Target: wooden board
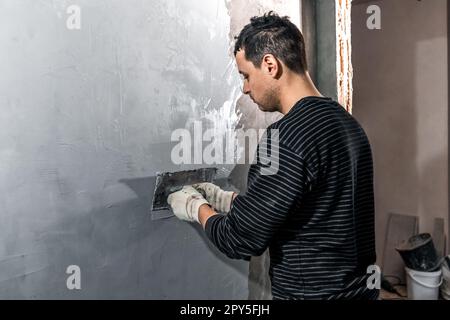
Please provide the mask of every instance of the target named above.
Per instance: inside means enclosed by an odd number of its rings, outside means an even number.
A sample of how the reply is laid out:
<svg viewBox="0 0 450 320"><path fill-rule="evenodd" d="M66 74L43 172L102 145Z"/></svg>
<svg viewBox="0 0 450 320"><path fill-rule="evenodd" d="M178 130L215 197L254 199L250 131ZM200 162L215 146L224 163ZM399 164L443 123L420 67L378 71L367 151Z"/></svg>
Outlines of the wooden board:
<svg viewBox="0 0 450 320"><path fill-rule="evenodd" d="M418 233L418 217L416 216L398 214L394 213L390 213L388 221L383 256L382 267L382 271L386 279L394 285L405 283L405 278L404 263L399 253L394 248L403 241Z"/></svg>
<svg viewBox="0 0 450 320"><path fill-rule="evenodd" d="M445 222L443 218L435 218L434 221L434 225L432 237L435 248L439 258L443 257L445 254L445 248L446 250L445 241L446 241L445 234Z"/></svg>

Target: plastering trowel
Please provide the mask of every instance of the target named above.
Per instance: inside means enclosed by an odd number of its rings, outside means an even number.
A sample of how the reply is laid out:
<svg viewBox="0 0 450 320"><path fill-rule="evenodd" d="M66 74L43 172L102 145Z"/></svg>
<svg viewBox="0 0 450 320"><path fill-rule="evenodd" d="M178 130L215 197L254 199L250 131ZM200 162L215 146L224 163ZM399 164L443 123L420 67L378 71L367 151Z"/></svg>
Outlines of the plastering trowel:
<svg viewBox="0 0 450 320"><path fill-rule="evenodd" d="M167 197L172 193L181 190L183 186L204 182L213 182L218 168L202 168L200 169L176 172L166 172L157 174L152 205L152 211L170 210L170 207L167 202Z"/></svg>

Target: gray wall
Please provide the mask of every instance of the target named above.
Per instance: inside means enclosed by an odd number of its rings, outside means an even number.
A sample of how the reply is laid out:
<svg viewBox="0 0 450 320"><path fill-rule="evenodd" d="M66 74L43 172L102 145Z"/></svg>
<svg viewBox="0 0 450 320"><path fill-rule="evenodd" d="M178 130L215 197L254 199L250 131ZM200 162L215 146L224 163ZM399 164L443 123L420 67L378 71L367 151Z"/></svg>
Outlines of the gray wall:
<svg viewBox="0 0 450 320"><path fill-rule="evenodd" d="M247 263L229 260L212 247L198 227L173 219L152 221L149 209L156 171L183 170L170 161L170 136L173 129L187 127L192 120L202 120L220 129L230 121L232 110L223 108L224 103L239 98L239 81L229 52L229 16L224 1L145 1L101 0L69 1L0 0L0 124L3 132L0 139L0 298L211 298L230 299L247 297ZM69 264L81 267L82 287L80 291L67 291L65 270ZM67 30L66 25L66 7L74 3L81 6L81 30Z"/></svg>
<svg viewBox="0 0 450 320"><path fill-rule="evenodd" d="M153 220L149 211L156 172L181 170L191 166L175 166L170 159L170 136L175 128L188 128L197 120L220 132L237 126L265 127L280 116L260 113L246 98L240 98L240 83L230 51L232 38L251 16L272 9L295 17L299 15L298 2L285 0L262 1L182 0L88 0L70 1L0 0L0 124L3 132L0 139L0 299L40 299L47 298L70 299L76 298L240 299L248 297L248 262L229 260L212 246L198 226L188 224L173 218ZM81 269L81 290L69 291L66 287L66 267L77 264ZM81 7L81 30L66 29L67 7L75 3ZM233 175L235 184L245 189L245 178L238 167L220 166L221 176ZM239 119L233 107L237 100Z"/></svg>
<svg viewBox="0 0 450 320"><path fill-rule="evenodd" d="M354 81L354 114L366 130L372 143L375 165L376 219L378 257L381 257L389 212L419 216L419 232L432 232L434 217L444 217L448 226L448 134L447 27L447 0L420 1L401 0L365 1L355 2L352 11L352 34ZM378 4L381 9L381 30L370 30L365 27L367 18L366 9L370 4Z"/></svg>
<svg viewBox="0 0 450 320"><path fill-rule="evenodd" d="M337 78L336 71L337 73L336 26L336 8L335 1L325 0L302 0L302 21L303 33L306 44L306 52L309 72L319 91L324 95L332 98L338 101Z"/></svg>
<svg viewBox="0 0 450 320"><path fill-rule="evenodd" d="M332 98L337 101L337 78L336 73L337 69L336 32L336 8L335 1L325 0L315 0L316 12L316 48L317 52L316 63L316 69L317 85L320 92L324 95Z"/></svg>

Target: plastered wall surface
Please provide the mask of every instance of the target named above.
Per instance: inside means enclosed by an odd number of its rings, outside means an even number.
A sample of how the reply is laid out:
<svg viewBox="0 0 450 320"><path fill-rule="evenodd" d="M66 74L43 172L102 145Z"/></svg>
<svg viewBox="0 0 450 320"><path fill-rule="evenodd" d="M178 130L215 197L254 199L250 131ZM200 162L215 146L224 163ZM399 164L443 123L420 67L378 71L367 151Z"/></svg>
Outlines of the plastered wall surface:
<svg viewBox="0 0 450 320"><path fill-rule="evenodd" d="M251 16L272 9L299 18L299 6L292 1L150 0L143 1L101 0L68 1L60 0L0 0L0 128L0 255L0 299L96 299L246 299L249 293L248 280L249 266L247 262L229 260L212 246L199 227L174 219L152 220L150 210L156 172L181 170L205 165L175 165L171 160L171 151L174 145L170 140L173 130L180 128L191 130L196 120L219 133L239 127L265 127L281 116L263 114L245 98L241 97L240 82L231 52L232 38ZM68 290L66 268L71 265L79 265L81 273L81 290ZM81 9L81 29L67 29L67 8L74 3ZM238 174L242 168L231 165L218 165L222 176L234 175L234 183L245 189L245 177Z"/></svg>
<svg viewBox="0 0 450 320"><path fill-rule="evenodd" d="M447 38L447 4L446 0L421 1L398 0L394 1L368 1L352 6L352 31L354 75L354 115L360 121L367 132L373 148L375 168L376 221L377 235L377 249L379 261L382 257L389 213L395 213L419 216L419 232L433 232L434 217L444 218L448 225L448 141ZM370 30L365 26L369 16L366 12L369 5L378 5L381 10L381 30Z"/></svg>

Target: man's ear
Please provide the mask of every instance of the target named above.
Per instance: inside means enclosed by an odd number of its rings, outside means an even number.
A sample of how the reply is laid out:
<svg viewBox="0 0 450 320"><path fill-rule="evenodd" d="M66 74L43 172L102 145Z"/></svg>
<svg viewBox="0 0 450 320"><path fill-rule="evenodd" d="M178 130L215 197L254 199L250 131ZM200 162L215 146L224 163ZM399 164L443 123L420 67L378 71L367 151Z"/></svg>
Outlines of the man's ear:
<svg viewBox="0 0 450 320"><path fill-rule="evenodd" d="M266 73L274 78L278 78L281 70L281 66L278 60L271 54L265 54L262 61L262 66L265 73L266 71Z"/></svg>

